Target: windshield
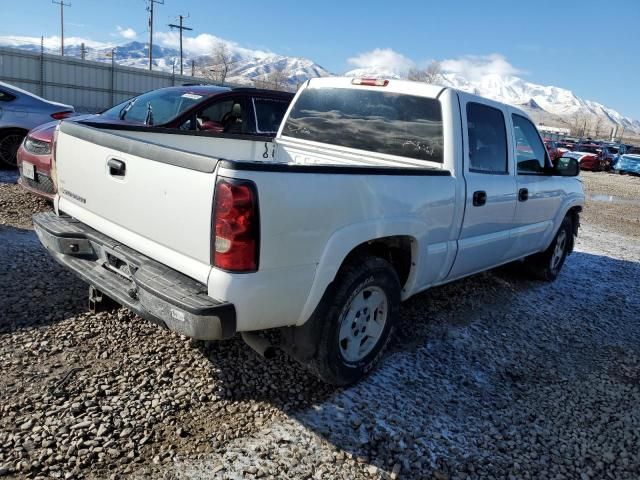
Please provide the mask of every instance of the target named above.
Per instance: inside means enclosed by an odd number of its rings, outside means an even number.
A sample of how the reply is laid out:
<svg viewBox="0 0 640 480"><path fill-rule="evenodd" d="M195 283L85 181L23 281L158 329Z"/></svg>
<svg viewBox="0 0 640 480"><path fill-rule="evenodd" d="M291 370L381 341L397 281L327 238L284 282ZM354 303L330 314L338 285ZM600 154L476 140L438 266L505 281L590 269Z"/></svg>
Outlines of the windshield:
<svg viewBox="0 0 640 480"><path fill-rule="evenodd" d="M151 125L162 125L172 120L194 105L201 102L204 97L203 95L172 89L161 89L146 93L115 106L102 113L102 117L144 123Z"/></svg>
<svg viewBox="0 0 640 480"><path fill-rule="evenodd" d="M631 148L627 150L627 154L631 154L638 155L640 154L640 147L631 147Z"/></svg>
<svg viewBox="0 0 640 480"><path fill-rule="evenodd" d="M288 118L282 132L286 136L356 149L441 163L443 162L443 138L442 115L440 103L435 99L390 92L336 88L309 88L302 92Z"/></svg>

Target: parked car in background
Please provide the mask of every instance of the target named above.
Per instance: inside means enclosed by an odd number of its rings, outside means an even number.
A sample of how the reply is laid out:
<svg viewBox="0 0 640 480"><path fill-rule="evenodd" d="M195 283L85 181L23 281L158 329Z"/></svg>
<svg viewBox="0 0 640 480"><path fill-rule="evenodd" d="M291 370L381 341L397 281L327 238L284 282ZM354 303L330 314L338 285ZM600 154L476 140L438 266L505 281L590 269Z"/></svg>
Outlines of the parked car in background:
<svg viewBox="0 0 640 480"><path fill-rule="evenodd" d="M573 150L574 146L574 144L570 142L564 141L560 141L556 142L556 148L562 153L568 152Z"/></svg>
<svg viewBox="0 0 640 480"><path fill-rule="evenodd" d="M616 160L612 167L615 172L620 173L627 173L640 174L640 147L626 147L626 153L619 155Z"/></svg>
<svg viewBox="0 0 640 480"><path fill-rule="evenodd" d="M585 170L600 171L604 170L604 164L601 160L601 147L592 143L581 143L576 145L572 153L582 155L579 161L581 169ZM573 158L577 157L571 156Z"/></svg>
<svg viewBox="0 0 640 480"><path fill-rule="evenodd" d="M570 151L563 153L563 157L576 159L578 161L581 170L586 170L597 171L599 164L598 156L590 153L576 152Z"/></svg>
<svg viewBox="0 0 640 480"><path fill-rule="evenodd" d="M559 147L559 146L558 142L549 139L545 139L545 145L552 161L554 161L561 157L564 152Z"/></svg>
<svg viewBox="0 0 640 480"><path fill-rule="evenodd" d="M293 93L249 88L232 89L224 87L200 85L166 87L146 93L123 102L99 114L72 118L66 121L84 122L98 126L110 125L114 128L144 127L150 132L163 132L169 129L181 134L216 135L228 144L230 139L241 139L245 150L253 145L253 151L240 154L260 158L271 155L270 139L275 136L281 121L293 97ZM50 122L31 131L19 149L17 155L20 174L19 183L32 192L50 199L55 195L55 183L52 179L51 168L51 146L57 122ZM212 149L209 153L228 157L229 151ZM237 145L219 145L220 148L235 148Z"/></svg>
<svg viewBox="0 0 640 480"><path fill-rule="evenodd" d="M46 100L31 93L0 81L0 164L11 167L16 167L16 154L28 131L39 125L49 122L53 119L60 120L68 117L74 113L74 107L59 103Z"/></svg>
<svg viewBox="0 0 640 480"><path fill-rule="evenodd" d="M600 148L601 148L601 160L604 164L604 169L607 171L611 170L612 166L614 162L617 157L621 152L620 146L616 144L602 144Z"/></svg>

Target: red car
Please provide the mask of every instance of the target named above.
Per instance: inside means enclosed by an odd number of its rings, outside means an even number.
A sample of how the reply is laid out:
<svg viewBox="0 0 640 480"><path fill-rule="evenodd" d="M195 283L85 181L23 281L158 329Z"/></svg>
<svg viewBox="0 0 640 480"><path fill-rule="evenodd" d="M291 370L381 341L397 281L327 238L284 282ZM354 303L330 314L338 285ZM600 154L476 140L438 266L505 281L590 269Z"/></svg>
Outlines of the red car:
<svg viewBox="0 0 640 480"><path fill-rule="evenodd" d="M274 137L294 94L286 92L248 88L230 88L206 85L169 87L152 91L126 101L99 114L74 117L66 121L88 121L92 123L119 124L179 130L191 130L223 135L232 134ZM17 162L20 173L19 184L34 193L52 200L56 192L56 184L52 168L51 152L54 133L59 122L51 122L31 130L17 151Z"/></svg>
<svg viewBox="0 0 640 480"><path fill-rule="evenodd" d="M605 170L605 163L602 159L602 150L600 146L596 144L583 143L576 146L573 152L582 155L579 161L581 169L585 170L600 171Z"/></svg>
<svg viewBox="0 0 640 480"><path fill-rule="evenodd" d="M545 139L544 142L548 152L551 160L554 161L561 157L562 157L563 151L559 147L558 143L555 141L549 139Z"/></svg>
<svg viewBox="0 0 640 480"><path fill-rule="evenodd" d="M565 152L562 157L567 157L574 158L578 161L581 170L587 170L598 171L600 167L600 163L597 155L589 153L579 152Z"/></svg>
<svg viewBox="0 0 640 480"><path fill-rule="evenodd" d="M59 122L48 123L32 129L18 149L17 154L17 164L20 174L18 180L18 184L31 192L46 198L52 200L56 192L55 183L52 177L51 168L51 158L52 140L55 129Z"/></svg>

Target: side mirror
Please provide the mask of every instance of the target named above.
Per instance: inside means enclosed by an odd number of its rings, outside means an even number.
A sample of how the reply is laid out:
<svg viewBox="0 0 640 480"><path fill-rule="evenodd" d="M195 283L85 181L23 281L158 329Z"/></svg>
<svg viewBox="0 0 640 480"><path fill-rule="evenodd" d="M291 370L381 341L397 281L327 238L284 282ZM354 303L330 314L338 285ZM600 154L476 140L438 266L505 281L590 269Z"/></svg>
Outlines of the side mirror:
<svg viewBox="0 0 640 480"><path fill-rule="evenodd" d="M554 165L552 174L559 176L566 176L570 177L579 175L580 169L579 163L577 159L569 157L561 157L557 159Z"/></svg>

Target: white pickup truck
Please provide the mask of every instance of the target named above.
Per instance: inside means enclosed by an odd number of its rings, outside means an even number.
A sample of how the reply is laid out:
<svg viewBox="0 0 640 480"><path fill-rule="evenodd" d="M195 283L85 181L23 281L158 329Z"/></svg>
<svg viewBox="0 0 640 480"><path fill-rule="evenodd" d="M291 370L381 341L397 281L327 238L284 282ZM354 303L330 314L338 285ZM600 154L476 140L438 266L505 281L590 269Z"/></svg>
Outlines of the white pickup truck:
<svg viewBox="0 0 640 480"><path fill-rule="evenodd" d="M326 78L307 81L291 104L275 141L275 154L261 162L218 158L207 150L207 138L129 131L125 133L63 121L57 134L55 151L59 192L55 199L55 212L33 216L38 237L56 259L91 285L91 301L95 306L106 296L148 319L190 337L207 340L229 338L239 331L247 343L260 352L275 343L330 384L347 384L358 380L372 367L389 340L398 317L400 302L423 290L516 260L539 278L554 281L573 246L584 196L576 160L562 158L553 166L538 131L526 114L515 108L449 88L397 80ZM274 328L272 335L257 333Z"/></svg>

